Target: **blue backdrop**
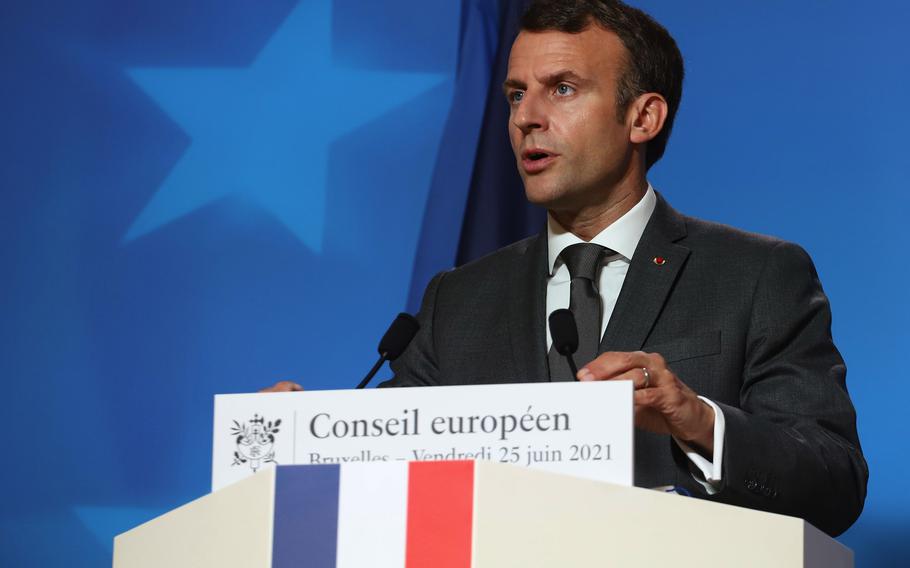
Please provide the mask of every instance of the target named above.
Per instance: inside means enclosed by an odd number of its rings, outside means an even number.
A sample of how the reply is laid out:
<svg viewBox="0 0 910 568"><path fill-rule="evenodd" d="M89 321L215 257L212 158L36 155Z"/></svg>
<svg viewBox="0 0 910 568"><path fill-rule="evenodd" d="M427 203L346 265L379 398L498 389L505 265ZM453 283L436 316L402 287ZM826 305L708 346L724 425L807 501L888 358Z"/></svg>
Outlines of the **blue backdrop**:
<svg viewBox="0 0 910 568"><path fill-rule="evenodd" d="M297 379L312 389L353 386L373 361L376 340L394 314L407 307L413 278L453 264L501 16L494 1L200 0L24 0L0 4L0 125L0 377L4 389L0 410L6 433L0 476L0 566L109 566L113 535L208 491L213 394L250 391L280 379ZM902 39L910 4L888 0L750 2L649 0L638 2L674 32L687 59L688 77L682 107L666 157L653 169L650 181L684 212L800 242L812 253L834 308L834 335L849 365L848 384L859 411L859 429L872 472L865 513L841 541L855 548L859 565L900 565L909 555L910 497L905 489L908 385L902 357L908 345L904 217L909 210L906 135L910 120L903 107L910 87L910 62ZM418 245L435 230L434 250Z"/></svg>

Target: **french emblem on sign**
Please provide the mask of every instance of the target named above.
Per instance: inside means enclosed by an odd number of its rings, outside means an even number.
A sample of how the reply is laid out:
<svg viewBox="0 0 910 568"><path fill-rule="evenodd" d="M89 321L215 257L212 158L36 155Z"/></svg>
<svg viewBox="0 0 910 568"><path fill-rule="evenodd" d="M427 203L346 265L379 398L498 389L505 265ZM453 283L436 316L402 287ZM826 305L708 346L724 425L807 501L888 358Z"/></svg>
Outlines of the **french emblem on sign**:
<svg viewBox="0 0 910 568"><path fill-rule="evenodd" d="M275 436L279 431L281 420L269 421L255 413L253 418L242 424L235 420L231 429L231 434L236 437L236 446L232 466L247 464L254 472L267 463L275 463L273 446L275 441Z"/></svg>

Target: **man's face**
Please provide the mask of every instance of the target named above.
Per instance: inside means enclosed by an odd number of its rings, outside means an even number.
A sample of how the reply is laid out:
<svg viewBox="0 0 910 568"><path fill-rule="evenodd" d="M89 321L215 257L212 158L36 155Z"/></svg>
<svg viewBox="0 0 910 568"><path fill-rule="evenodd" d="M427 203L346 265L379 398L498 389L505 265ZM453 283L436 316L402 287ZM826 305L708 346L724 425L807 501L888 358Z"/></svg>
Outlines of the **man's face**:
<svg viewBox="0 0 910 568"><path fill-rule="evenodd" d="M533 32L522 31L514 42L509 61L508 76L504 87L510 106L509 132L512 146L529 201L556 211L577 212L608 200L612 189L628 175L632 156L629 121L617 115L616 99L617 81L625 67L625 49L617 36L595 25L580 33L572 34L555 31Z"/></svg>

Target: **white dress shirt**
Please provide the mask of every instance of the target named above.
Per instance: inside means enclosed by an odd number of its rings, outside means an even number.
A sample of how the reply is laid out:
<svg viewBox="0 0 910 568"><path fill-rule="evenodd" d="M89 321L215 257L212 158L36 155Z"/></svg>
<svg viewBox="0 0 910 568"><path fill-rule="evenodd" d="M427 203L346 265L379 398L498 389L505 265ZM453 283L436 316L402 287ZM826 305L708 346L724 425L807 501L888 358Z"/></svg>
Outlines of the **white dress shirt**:
<svg viewBox="0 0 910 568"><path fill-rule="evenodd" d="M601 338L606 329L615 306L634 253L646 226L656 206L657 200L653 188L649 185L644 197L625 214L592 238L590 242L606 247L616 253L604 258L596 284L602 303ZM567 246L586 242L562 227L552 216L548 216L548 266L550 270L546 296L547 322L550 314L557 309L568 308L570 300L570 275L567 267L559 256ZM682 441L673 438L691 461L693 477L710 493L715 493L721 484L721 465L725 424L723 413L715 403L700 396L715 412L714 439L714 448L712 460L707 460ZM552 346L551 334L547 327L547 350Z"/></svg>

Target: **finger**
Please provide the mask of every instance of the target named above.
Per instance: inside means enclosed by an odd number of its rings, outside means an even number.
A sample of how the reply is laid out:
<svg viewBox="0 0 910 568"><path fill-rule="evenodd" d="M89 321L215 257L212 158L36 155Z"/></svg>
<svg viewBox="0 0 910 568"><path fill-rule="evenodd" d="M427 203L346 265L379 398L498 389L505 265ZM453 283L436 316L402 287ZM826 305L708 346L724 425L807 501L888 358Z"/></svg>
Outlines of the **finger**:
<svg viewBox="0 0 910 568"><path fill-rule="evenodd" d="M291 381L280 381L269 387L264 388L259 391L260 393L279 392L285 392L304 391L303 387L295 382Z"/></svg>
<svg viewBox="0 0 910 568"><path fill-rule="evenodd" d="M599 380L610 379L620 374L635 368L650 367L649 355L640 351L635 352L605 352L579 370L578 380Z"/></svg>
<svg viewBox="0 0 910 568"><path fill-rule="evenodd" d="M652 409L657 409L663 401L664 394L660 389L650 388L636 390L633 395L633 399L634 405Z"/></svg>
<svg viewBox="0 0 910 568"><path fill-rule="evenodd" d="M655 386L655 372L651 371L644 367L637 367L608 378L603 380L617 381L622 380L627 380L632 381L634 390L637 390ZM594 381L593 375L587 375L583 378L580 378L581 381Z"/></svg>
<svg viewBox="0 0 910 568"><path fill-rule="evenodd" d="M302 391L304 390L302 386L294 382L290 381L281 381L272 387L273 390L270 392L289 392Z"/></svg>

